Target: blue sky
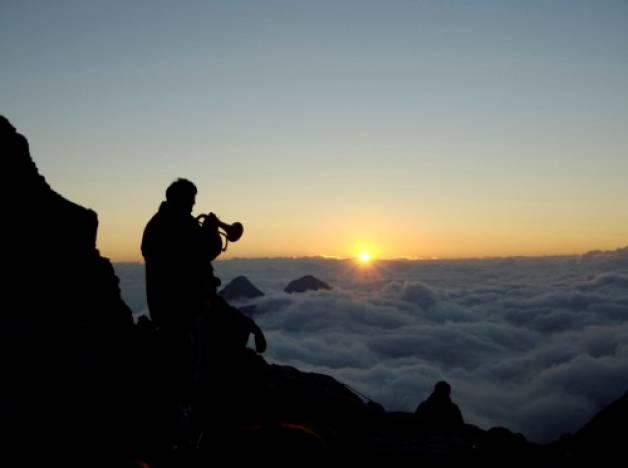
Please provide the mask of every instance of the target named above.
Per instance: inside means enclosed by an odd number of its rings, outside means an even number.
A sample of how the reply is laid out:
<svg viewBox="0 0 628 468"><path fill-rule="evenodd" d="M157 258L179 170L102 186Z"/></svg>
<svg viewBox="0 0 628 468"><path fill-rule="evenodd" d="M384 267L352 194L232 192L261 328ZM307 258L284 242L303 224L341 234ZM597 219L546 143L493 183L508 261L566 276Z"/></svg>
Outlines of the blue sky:
<svg viewBox="0 0 628 468"><path fill-rule="evenodd" d="M199 187L198 211L215 211L224 221L243 221L246 235L233 250L233 255L350 255L369 249L376 256L441 257L567 253L625 245L628 234L628 87L628 3L621 1L528 1L408 1L316 1L183 2L139 1L52 2L4 1L0 4L0 109L29 140L35 161L56 190L100 213L99 247L117 261L138 259L142 227L158 205L169 182L180 176L191 178Z"/></svg>

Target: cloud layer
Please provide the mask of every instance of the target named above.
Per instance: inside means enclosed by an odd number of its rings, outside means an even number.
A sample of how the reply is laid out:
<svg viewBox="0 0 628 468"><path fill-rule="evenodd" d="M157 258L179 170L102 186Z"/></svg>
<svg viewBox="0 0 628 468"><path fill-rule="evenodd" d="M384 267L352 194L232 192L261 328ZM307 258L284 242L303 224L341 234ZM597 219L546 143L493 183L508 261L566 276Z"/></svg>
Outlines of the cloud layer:
<svg viewBox="0 0 628 468"><path fill-rule="evenodd" d="M254 301L257 306L256 320L265 331L269 342L267 360L332 375L391 410L412 411L431 391L436 380L444 379L452 383L452 397L460 406L466 421L484 428L503 426L525 434L531 440L545 442L585 424L598 410L628 390L628 248L610 252L592 252L583 256L435 261L381 261L366 269L349 260L309 259L237 259L216 263L217 272L224 282L243 273L267 295ZM146 313L143 288L143 265L116 264L124 297L136 314ZM333 290L291 295L281 292L287 282L308 273L334 286Z"/></svg>

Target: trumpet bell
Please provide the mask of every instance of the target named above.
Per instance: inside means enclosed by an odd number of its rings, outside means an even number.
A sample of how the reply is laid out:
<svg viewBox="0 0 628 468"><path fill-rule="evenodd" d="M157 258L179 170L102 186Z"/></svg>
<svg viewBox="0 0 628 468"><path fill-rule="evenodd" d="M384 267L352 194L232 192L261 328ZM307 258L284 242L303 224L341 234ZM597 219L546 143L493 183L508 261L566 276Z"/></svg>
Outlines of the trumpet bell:
<svg viewBox="0 0 628 468"><path fill-rule="evenodd" d="M211 214L202 214L197 216L196 219L201 226L206 227L205 222L211 215L214 219L210 224L210 229L214 229L217 228L219 234L225 237L226 241L222 250L226 251L229 242L235 242L239 240L243 233L243 225L239 222L235 222L232 224L228 224L222 221L210 213Z"/></svg>
<svg viewBox="0 0 628 468"><path fill-rule="evenodd" d="M219 226L223 229L227 238L230 242L234 242L238 241L241 237L243 233L243 225L239 222L235 222L232 224L228 224L219 222Z"/></svg>

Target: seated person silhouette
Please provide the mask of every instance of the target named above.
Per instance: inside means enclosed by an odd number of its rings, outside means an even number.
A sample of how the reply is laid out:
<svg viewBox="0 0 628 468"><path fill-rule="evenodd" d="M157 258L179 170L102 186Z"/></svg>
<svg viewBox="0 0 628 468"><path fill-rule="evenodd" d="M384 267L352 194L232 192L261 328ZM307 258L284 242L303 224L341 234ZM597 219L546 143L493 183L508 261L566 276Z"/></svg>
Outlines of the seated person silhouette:
<svg viewBox="0 0 628 468"><path fill-rule="evenodd" d="M452 432L461 427L464 423L461 411L457 405L451 401L450 397L451 387L445 380L437 382L431 395L426 400L419 404L415 411L415 416L427 430L442 433Z"/></svg>

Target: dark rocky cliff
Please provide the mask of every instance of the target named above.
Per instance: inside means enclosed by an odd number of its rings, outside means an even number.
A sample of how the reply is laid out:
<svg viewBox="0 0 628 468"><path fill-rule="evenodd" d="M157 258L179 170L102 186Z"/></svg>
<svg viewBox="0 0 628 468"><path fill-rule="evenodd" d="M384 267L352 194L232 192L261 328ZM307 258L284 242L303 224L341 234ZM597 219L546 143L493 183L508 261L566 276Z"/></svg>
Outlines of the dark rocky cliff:
<svg viewBox="0 0 628 468"><path fill-rule="evenodd" d="M128 364L133 324L130 310L120 298L118 280L108 259L102 257L96 248L98 219L95 212L69 201L51 189L30 158L28 141L0 116L0 139L4 163L2 193L5 209L3 215L4 256L4 304L0 327L2 352L3 392L1 405L3 432L7 434L3 441L12 449L31 454L53 452L67 446L93 453L106 453L111 446L116 450L126 446L124 429L112 434L107 427L121 427L119 421L127 418L129 395Z"/></svg>

